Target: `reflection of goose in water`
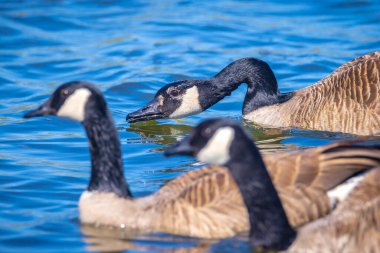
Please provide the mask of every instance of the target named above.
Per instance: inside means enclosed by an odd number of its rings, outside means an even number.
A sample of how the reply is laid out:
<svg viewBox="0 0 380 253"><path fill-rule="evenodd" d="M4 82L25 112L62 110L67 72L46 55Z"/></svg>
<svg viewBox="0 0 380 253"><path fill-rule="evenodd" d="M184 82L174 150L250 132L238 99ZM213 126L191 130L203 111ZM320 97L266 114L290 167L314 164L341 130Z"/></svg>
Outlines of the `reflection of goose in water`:
<svg viewBox="0 0 380 253"><path fill-rule="evenodd" d="M85 225L81 225L80 231L84 236L83 241L88 244L85 250L100 252L111 252L134 250L134 251L155 252L191 253L201 253L208 252L210 247L215 243L219 241L211 239L204 240L188 237L184 237L167 234L139 234L138 232L134 233L130 231L115 229L98 228L93 226Z"/></svg>
<svg viewBox="0 0 380 253"><path fill-rule="evenodd" d="M86 250L100 252L136 251L140 252L187 253L225 252L250 252L250 247L248 241L247 233L242 233L231 238L221 239L223 240L194 238L189 237L175 236L168 234L148 234L144 235L127 233L123 230L106 229L85 225L81 225L80 231L84 236L83 241L89 246L86 246Z"/></svg>
<svg viewBox="0 0 380 253"><path fill-rule="evenodd" d="M129 143L133 142L134 143L143 143L150 142L159 144L164 145L171 145L182 136L186 134L191 131L191 126L187 125L175 124L160 124L154 121L145 122L134 124L124 129L128 132L132 132L138 134L141 138L128 138L127 142Z"/></svg>
<svg viewBox="0 0 380 253"><path fill-rule="evenodd" d="M139 122L131 125L124 129L128 132L132 132L138 134L142 138L128 138L126 143L145 143L150 142L166 146L171 145L191 131L192 127L193 126L179 123L177 124L165 124L155 121L150 121L146 122ZM258 146L265 153L291 149L295 149L294 145L288 144L282 144L280 141L287 138L286 134L280 129L267 129L257 126L247 125L247 129L256 141Z"/></svg>

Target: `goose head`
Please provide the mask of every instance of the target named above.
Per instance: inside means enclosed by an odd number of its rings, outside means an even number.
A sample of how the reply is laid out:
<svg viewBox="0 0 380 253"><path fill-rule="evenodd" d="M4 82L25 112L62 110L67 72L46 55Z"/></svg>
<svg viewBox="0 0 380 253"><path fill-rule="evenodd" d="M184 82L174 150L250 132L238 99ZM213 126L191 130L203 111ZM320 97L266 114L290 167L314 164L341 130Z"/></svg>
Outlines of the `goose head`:
<svg viewBox="0 0 380 253"><path fill-rule="evenodd" d="M199 113L205 109L202 105L204 95L199 85L202 81L194 80L184 80L168 84L158 90L152 101L140 109L127 115L126 120L131 123L134 122L170 118L180 118Z"/></svg>
<svg viewBox="0 0 380 253"><path fill-rule="evenodd" d="M91 117L98 114L107 114L107 107L104 99L100 91L92 84L87 82L74 81L63 84L54 91L50 98L35 110L30 111L23 116L26 118L53 115L61 117L66 117L79 122L82 122Z"/></svg>
<svg viewBox="0 0 380 253"><path fill-rule="evenodd" d="M196 157L199 161L217 165L225 165L230 161L231 155L235 153L239 147L247 138L242 137L241 135L246 135L243 129L235 122L225 119L210 119L201 123L193 129L189 135L174 145L165 150L165 155L169 156L176 155L184 155Z"/></svg>
<svg viewBox="0 0 380 253"><path fill-rule="evenodd" d="M91 176L89 184L87 188L87 192L110 192L115 194L119 197L123 198L132 196L123 175L123 168L122 164L120 143L118 135L111 116L108 110L106 102L101 92L92 83L75 81L60 85L52 94L49 99L36 109L28 112L23 116L27 118L52 115L69 118L82 123L86 131L90 145L89 147L91 155Z"/></svg>
<svg viewBox="0 0 380 253"><path fill-rule="evenodd" d="M152 101L142 108L134 112L127 115L126 120L130 122L144 121L153 119L176 118L184 117L199 113L207 109L229 95L243 83L248 85L246 96L243 103L243 114L246 114L258 108L290 99L291 95L289 94L284 97L279 93L276 79L271 69L267 63L255 58L242 58L231 63L214 76L201 80L189 79L168 84L159 90Z"/></svg>
<svg viewBox="0 0 380 253"><path fill-rule="evenodd" d="M212 119L204 122L195 127L190 135L165 151L165 155L188 155L196 157L200 161L207 162L214 165L220 165L226 167L239 188L242 197L248 212L250 227L250 242L254 248L259 248L280 250L284 250L288 248L294 240L297 234L290 225L278 195L258 150L249 136L238 124L229 120L221 119Z"/></svg>

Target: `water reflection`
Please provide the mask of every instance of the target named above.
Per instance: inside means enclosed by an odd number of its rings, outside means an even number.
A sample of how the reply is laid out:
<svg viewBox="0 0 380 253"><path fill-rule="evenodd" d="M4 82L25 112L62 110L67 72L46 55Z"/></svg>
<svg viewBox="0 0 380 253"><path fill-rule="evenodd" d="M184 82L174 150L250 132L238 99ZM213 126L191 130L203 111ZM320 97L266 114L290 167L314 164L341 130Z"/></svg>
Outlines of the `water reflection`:
<svg viewBox="0 0 380 253"><path fill-rule="evenodd" d="M248 234L245 233L221 240L205 239L186 237L160 233L144 235L138 233L126 232L125 230L109 228L101 228L88 225L81 225L81 231L84 236L82 239L87 245L85 250L100 252L116 252L127 251L160 252L183 253L194 253L213 252L217 253L226 252L251 252L251 247L248 242Z"/></svg>
<svg viewBox="0 0 380 253"><path fill-rule="evenodd" d="M190 132L192 128L190 125L178 124L162 124L158 121L148 121L146 122L139 122L131 124L125 130L129 132L133 132L139 135L143 140L150 139L155 143L167 146L173 144L177 140ZM135 139L129 139L128 142L134 142L132 143L139 142Z"/></svg>
<svg viewBox="0 0 380 253"><path fill-rule="evenodd" d="M181 123L174 124L166 123L160 123L160 121L149 121L145 122L132 123L129 127L125 128L125 131L138 134L141 138L129 138L126 143L156 143L164 146L168 146L173 144L191 131L192 127L193 126ZM289 137L282 129L272 128L265 128L243 121L243 124L256 142L257 146L265 153L291 149L295 149L293 145L280 143L281 141ZM161 148L154 151L160 151L163 149Z"/></svg>
<svg viewBox="0 0 380 253"><path fill-rule="evenodd" d="M81 231L84 236L83 240L87 245L85 250L100 252L114 252L132 250L141 251L158 252L195 253L208 252L209 247L217 242L217 240L208 240L177 236L166 234L148 234L143 235L136 232L119 229L109 228L101 228L88 225L81 225Z"/></svg>

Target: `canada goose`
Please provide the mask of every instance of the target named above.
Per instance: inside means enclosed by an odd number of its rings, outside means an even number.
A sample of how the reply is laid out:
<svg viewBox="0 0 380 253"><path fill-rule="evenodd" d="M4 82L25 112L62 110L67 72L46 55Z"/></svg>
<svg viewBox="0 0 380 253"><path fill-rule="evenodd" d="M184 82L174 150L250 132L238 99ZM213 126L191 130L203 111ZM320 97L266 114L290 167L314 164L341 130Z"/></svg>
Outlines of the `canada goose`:
<svg viewBox="0 0 380 253"><path fill-rule="evenodd" d="M158 231L204 238L218 238L227 237L249 229L248 216L237 187L225 168L216 166L206 167L192 171L180 176L166 184L158 191L152 195L140 198L133 198L123 174L120 145L117 132L103 96L92 84L84 82L70 82L58 87L49 99L37 109L25 114L26 118L38 116L54 115L71 118L82 123L86 131L90 143L91 163L91 176L89 184L79 201L79 215L82 222L88 224L116 226L143 232ZM344 162L351 165L348 174L371 167L376 160L372 156L374 151L359 147L357 151L361 159L354 159L352 164L350 159L357 158L354 154L341 160L339 156L321 154L321 150L305 151L308 157L319 157L321 162L311 161L319 168L310 169L314 174L301 172L302 168L297 167L297 171L288 173L294 175L281 182L285 185L305 180L311 183L320 181L318 175L325 175L329 168L336 169L338 164ZM331 210L331 203L327 199L324 189L313 189L299 186L291 189L297 192L307 191L310 205L314 207L313 211L300 208L294 208L293 199L284 193L284 202L289 202L295 226L324 215ZM303 160L301 156L291 152L289 163ZM347 175L338 174L335 178L328 182L343 180ZM285 168L281 165L274 165L274 171Z"/></svg>
<svg viewBox="0 0 380 253"><path fill-rule="evenodd" d="M252 140L239 125L229 120L214 119L203 122L195 128L189 136L165 151L167 155L181 154L194 156L200 161L226 167L236 182L248 211L250 226L250 241L254 247L278 250L289 250L289 252L376 252L380 245L380 236L379 232L380 226L380 167L374 168L359 175L355 175L349 186L341 192L343 200L331 214L303 226L297 231L293 229L288 220L286 213L259 152ZM375 159L380 160L379 156Z"/></svg>
<svg viewBox="0 0 380 253"><path fill-rule="evenodd" d="M222 173L211 169L193 171L171 181L154 194L139 198L133 198L123 174L120 145L119 139L103 95L92 84L84 82L71 82L62 85L56 89L50 98L38 108L25 114L25 118L40 116L53 115L65 117L81 122L85 129L90 143L91 163L91 177L88 187L82 194L79 201L79 214L81 222L88 224L115 226L139 232L165 232L196 237L215 238L232 236L238 232L248 230L247 214L238 191L229 191L232 181Z"/></svg>
<svg viewBox="0 0 380 253"><path fill-rule="evenodd" d="M315 84L302 89L287 93L280 93L275 76L267 63L256 58L244 58L231 63L215 76L204 80L186 80L174 82L163 87L157 92L153 100L144 107L127 115L127 121L132 122L164 118L178 118L199 113L207 109L225 97L230 95L240 84L246 83L248 87L243 106L243 117L264 126L279 127L291 127L348 133L360 135L380 135L380 51L378 51L355 59L341 66L325 78Z"/></svg>

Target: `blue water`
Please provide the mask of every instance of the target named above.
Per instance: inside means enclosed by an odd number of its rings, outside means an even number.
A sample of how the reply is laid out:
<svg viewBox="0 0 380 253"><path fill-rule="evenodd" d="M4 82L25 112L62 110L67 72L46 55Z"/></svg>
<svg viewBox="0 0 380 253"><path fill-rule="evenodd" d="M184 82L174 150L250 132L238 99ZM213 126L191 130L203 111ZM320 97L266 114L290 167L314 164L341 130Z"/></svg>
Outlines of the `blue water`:
<svg viewBox="0 0 380 253"><path fill-rule="evenodd" d="M0 252L66 252L123 250L155 252L251 252L244 236L218 241L204 240L159 234L147 235L131 235L121 231L112 231L81 226L78 219L77 202L80 194L87 185L90 165L87 140L80 124L64 119L50 117L27 120L21 119L24 112L37 106L61 83L72 80L87 80L96 83L106 96L122 141L125 173L134 195L141 196L152 193L170 179L197 166L193 159L182 157L167 159L162 156L162 149L184 135L198 122L209 117L222 116L240 120L245 87L241 87L225 100L202 114L179 120L165 120L128 125L125 121L126 114L144 105L163 84L185 78L204 78L213 75L230 62L243 57L256 57L267 61L273 69L284 92L304 87L319 80L343 63L353 58L380 49L380 5L378 1L312 1L303 3L276 1L169 1L4 1L0 2L0 224ZM266 152L315 146L352 136L326 132L292 130L260 129L244 123L259 143L259 147Z"/></svg>

